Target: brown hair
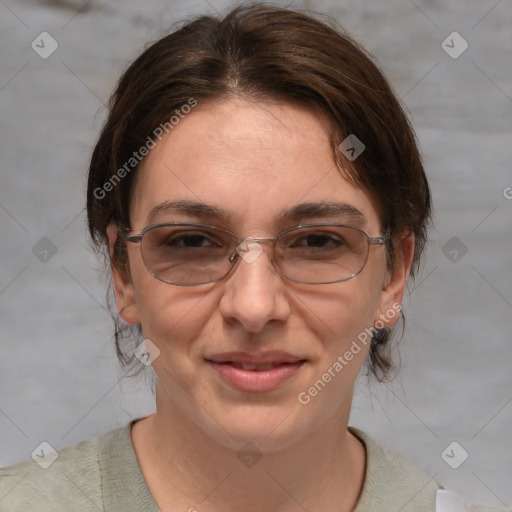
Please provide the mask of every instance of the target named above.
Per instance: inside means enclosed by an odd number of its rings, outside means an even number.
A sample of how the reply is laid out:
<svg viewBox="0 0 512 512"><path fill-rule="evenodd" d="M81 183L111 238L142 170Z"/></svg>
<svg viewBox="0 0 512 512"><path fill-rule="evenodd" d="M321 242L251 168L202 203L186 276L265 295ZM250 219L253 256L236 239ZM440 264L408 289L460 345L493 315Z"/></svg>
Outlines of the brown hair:
<svg viewBox="0 0 512 512"><path fill-rule="evenodd" d="M155 129L160 126L171 128L169 118L192 101L203 102L239 95L255 101L273 101L300 104L321 115L329 132L332 153L341 173L370 193L376 200L383 231L389 231L394 241L411 231L416 236L411 276L415 276L426 240L426 232L431 212L430 192L412 128L389 84L368 53L330 18L308 15L296 11L260 4L236 7L224 17L201 16L152 44L125 70L110 100L108 117L93 153L89 169L87 199L88 225L95 249L108 248L107 226L113 222L130 227L129 208L137 162L132 162L133 170L125 165L138 150L155 139ZM387 380L393 368L390 355L391 329L375 330L370 349L368 371L379 380ZM132 326L123 325L114 313L116 352L123 366L134 363L131 353L127 353L121 343L127 333L134 334ZM350 161L337 147L351 133L365 144L365 150L356 160ZM126 248L118 238L111 262L122 270L127 268ZM387 244L387 263L392 269L396 256L392 241ZM140 326L135 326L140 338Z"/></svg>

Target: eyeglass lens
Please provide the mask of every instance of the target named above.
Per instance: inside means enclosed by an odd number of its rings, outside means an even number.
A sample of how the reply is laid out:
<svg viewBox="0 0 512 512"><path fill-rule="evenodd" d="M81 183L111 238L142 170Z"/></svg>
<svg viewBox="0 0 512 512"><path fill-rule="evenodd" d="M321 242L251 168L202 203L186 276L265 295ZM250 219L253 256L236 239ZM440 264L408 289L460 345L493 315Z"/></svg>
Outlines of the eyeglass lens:
<svg viewBox="0 0 512 512"><path fill-rule="evenodd" d="M190 285L216 282L225 277L233 265L229 258L237 251L240 239L231 233L216 228L190 225L162 225L147 230L143 235L141 247L143 259L150 273L162 281L174 284ZM345 280L360 272L365 265L368 254L368 239L364 232L356 228L338 225L316 225L307 227L296 228L283 233L275 239L272 259L282 275L290 280L307 283L327 283Z"/></svg>

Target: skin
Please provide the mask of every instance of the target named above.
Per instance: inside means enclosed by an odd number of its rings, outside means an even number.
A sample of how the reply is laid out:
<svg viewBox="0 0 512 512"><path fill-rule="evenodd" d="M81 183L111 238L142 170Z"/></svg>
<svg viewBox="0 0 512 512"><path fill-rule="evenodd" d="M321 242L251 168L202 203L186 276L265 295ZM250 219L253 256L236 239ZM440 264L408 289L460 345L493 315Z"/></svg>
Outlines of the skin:
<svg viewBox="0 0 512 512"><path fill-rule="evenodd" d="M215 284L187 287L174 286L156 280L144 267L137 244L128 244L130 276L112 268L118 310L125 322L142 324L143 332L161 351L153 366L157 376L156 413L133 424L132 439L139 465L154 499L162 510L236 511L310 511L331 510L350 511L355 507L364 482L366 458L363 444L347 430L354 384L369 349L365 346L307 406L300 403L297 394L308 389L350 346L361 331L371 326L402 299L412 257L413 235L408 236L399 244L397 265L393 274L388 270L384 246L370 246L369 258L363 272L346 282L324 285L306 285L283 280L271 264L268 249L251 264L242 260L227 278ZM277 219L279 211L303 202L342 201L358 208L365 216L364 230L371 236L381 236L377 207L371 196L342 177L331 156L327 132L321 119L305 108L289 105L251 102L240 97L198 105L143 161L137 177L130 215L134 234L148 225L147 214L154 206L166 200L187 199L221 207L230 213L225 224L207 218L161 211L151 223L182 221L212 223L245 237L271 238L284 229L300 224L296 219ZM279 349L308 359L296 375L275 390L264 393L245 393L229 388L203 358L209 354L234 350L253 352ZM250 440L264 456L250 469L239 462L237 451ZM312 222L347 222L351 219L333 216L303 219ZM109 228L111 244L116 237L116 225ZM388 327L398 320L398 314L383 323Z"/></svg>

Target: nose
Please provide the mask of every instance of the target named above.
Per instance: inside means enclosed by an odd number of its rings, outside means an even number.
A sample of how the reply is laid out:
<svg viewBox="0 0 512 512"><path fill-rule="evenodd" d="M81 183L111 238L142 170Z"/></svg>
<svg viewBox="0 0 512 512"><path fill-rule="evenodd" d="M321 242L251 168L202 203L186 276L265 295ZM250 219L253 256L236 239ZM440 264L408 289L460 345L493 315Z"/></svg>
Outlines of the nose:
<svg viewBox="0 0 512 512"><path fill-rule="evenodd" d="M241 243L233 257L238 259L233 270L223 284L223 295L220 302L220 312L227 321L237 323L249 332L254 333L261 332L270 321L285 321L290 315L290 306L286 294L286 286L270 259L271 247L259 243L251 239L247 239Z"/></svg>

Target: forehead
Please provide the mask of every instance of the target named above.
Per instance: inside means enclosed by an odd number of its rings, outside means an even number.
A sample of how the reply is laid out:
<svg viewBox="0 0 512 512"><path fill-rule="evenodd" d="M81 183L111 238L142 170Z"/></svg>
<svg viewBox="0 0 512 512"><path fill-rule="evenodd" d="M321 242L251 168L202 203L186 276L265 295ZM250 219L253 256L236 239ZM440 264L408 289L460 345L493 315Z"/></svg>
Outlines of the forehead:
<svg viewBox="0 0 512 512"><path fill-rule="evenodd" d="M377 229L378 220L375 206L367 193L344 178L332 158L328 133L321 119L306 108L288 104L258 103L239 98L200 104L180 121L148 154L138 170L130 213L133 229L142 228L152 220L156 222L168 220L170 216L177 220L178 209L164 208L171 203L185 202L208 205L222 212L224 222L246 229L265 230L274 228L278 222L286 222L282 215L294 213L299 205L323 203L347 205L346 214L352 208L363 213L365 227Z"/></svg>

